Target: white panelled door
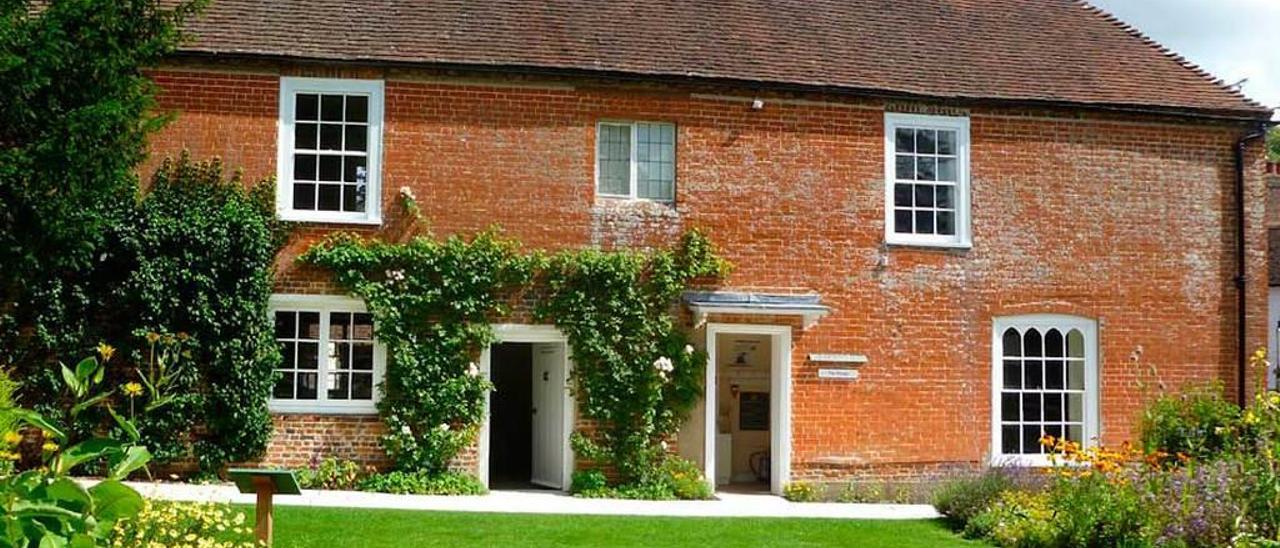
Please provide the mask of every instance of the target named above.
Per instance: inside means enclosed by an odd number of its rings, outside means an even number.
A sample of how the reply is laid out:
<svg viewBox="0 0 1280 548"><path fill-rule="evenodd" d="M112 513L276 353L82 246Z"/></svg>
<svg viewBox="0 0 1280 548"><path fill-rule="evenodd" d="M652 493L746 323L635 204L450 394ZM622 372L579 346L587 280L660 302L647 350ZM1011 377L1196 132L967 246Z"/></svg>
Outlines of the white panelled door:
<svg viewBox="0 0 1280 548"><path fill-rule="evenodd" d="M533 452L531 481L536 484L557 489L564 489L563 467L564 435L563 431L564 401L566 390L565 365L565 346L561 343L538 343L533 345L533 377L532 381L533 403L532 448Z"/></svg>

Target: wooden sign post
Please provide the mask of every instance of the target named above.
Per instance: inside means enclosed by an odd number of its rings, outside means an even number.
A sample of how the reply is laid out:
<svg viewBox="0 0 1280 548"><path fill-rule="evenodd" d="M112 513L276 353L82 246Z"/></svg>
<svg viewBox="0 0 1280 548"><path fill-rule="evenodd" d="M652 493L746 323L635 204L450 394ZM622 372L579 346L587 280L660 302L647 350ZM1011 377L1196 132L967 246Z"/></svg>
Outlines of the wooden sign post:
<svg viewBox="0 0 1280 548"><path fill-rule="evenodd" d="M273 494L296 495L301 493L296 478L291 471L285 470L251 469L231 469L229 475L241 493L256 493L257 497L255 511L256 520L255 531L257 539L269 547L273 541Z"/></svg>

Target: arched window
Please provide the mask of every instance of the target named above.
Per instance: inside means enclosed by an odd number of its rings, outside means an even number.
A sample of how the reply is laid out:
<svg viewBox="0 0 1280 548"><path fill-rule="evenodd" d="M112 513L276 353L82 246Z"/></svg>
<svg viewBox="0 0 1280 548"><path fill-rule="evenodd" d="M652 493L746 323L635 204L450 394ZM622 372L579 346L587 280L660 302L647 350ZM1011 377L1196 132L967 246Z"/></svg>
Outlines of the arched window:
<svg viewBox="0 0 1280 548"><path fill-rule="evenodd" d="M995 319L993 336L993 455L998 462L1030 465L1047 464L1046 452L1040 441L1046 435L1087 445L1093 444L1098 433L1098 379L1096 322L1084 318L1056 315L1031 315Z"/></svg>

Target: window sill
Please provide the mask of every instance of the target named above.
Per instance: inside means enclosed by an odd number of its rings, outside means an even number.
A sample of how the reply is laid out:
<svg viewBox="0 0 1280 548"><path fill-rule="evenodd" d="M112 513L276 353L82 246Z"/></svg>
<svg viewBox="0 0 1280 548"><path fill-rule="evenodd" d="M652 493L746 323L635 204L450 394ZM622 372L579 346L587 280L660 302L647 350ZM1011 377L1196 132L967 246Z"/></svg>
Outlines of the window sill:
<svg viewBox="0 0 1280 548"><path fill-rule="evenodd" d="M679 217L679 212L674 201L662 201L636 198L616 197L605 195L597 195L593 209L598 213L609 213L632 214L656 217Z"/></svg>
<svg viewBox="0 0 1280 548"><path fill-rule="evenodd" d="M268 413L282 415L303 415L307 414L322 415L377 415L378 412L374 403L349 404L285 402L270 401L268 405Z"/></svg>
<svg viewBox="0 0 1280 548"><path fill-rule="evenodd" d="M281 210L277 212L278 218L282 221L305 223L343 224L376 226L382 224L381 216L363 216L306 212L291 210Z"/></svg>
<svg viewBox="0 0 1280 548"><path fill-rule="evenodd" d="M972 242L962 241L939 241L919 240L895 238L886 238L885 243L889 247L910 248L935 249L965 251L972 249Z"/></svg>

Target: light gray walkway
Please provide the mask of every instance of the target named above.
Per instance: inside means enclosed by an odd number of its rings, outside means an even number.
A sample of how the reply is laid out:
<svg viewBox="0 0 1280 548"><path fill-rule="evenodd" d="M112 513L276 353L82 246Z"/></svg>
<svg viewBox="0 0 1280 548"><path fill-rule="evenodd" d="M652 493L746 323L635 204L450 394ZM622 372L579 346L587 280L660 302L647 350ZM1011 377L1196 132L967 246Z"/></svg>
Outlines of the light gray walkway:
<svg viewBox="0 0 1280 548"><path fill-rule="evenodd" d="M793 503L772 495L720 493L718 501L647 501L583 499L552 491L495 491L485 496L435 496L401 495L347 491L321 491L305 490L301 496L276 496L275 503L281 505L507 513L621 515L695 517L772 517L862 519L926 519L939 517L930 505L815 503ZM253 495L239 494L233 485L201 485L135 482L130 484L147 497L183 501L225 502L254 504Z"/></svg>

